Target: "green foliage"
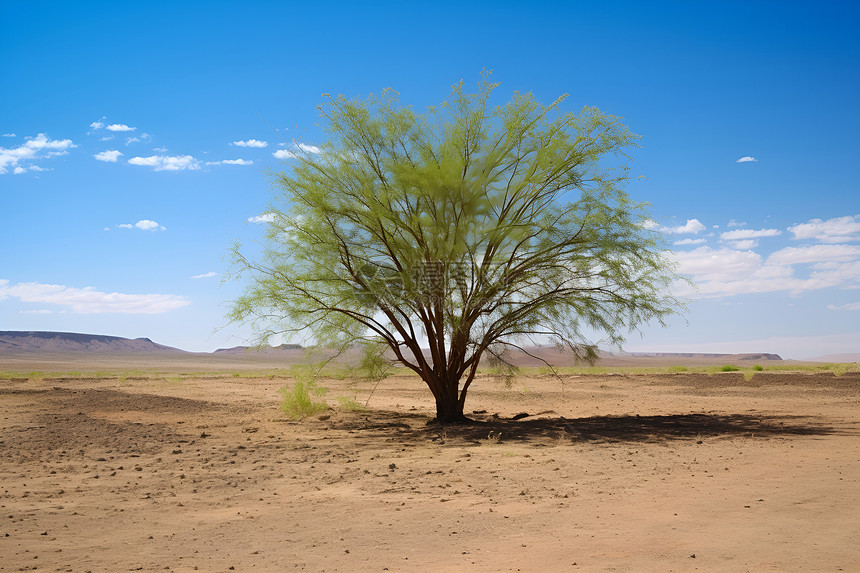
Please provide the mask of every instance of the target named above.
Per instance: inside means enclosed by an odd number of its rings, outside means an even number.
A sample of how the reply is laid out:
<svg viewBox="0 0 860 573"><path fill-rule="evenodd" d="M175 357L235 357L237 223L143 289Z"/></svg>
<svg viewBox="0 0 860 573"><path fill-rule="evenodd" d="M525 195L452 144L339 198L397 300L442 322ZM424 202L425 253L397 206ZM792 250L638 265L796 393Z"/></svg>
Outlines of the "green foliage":
<svg viewBox="0 0 860 573"><path fill-rule="evenodd" d="M282 192L273 201L264 252L255 261L244 256L238 244L233 251L237 274L250 273L249 288L235 303L229 318L253 324L260 339L276 333L311 334L319 345L338 349L365 344L375 351L386 347L395 359L420 375L449 416L462 416L462 403L482 357L493 348L517 347L527 337L540 336L566 346L586 361L596 358L596 347L583 333L600 332L606 344L619 345L627 332L652 319L661 322L680 307L666 292L675 279L658 233L650 230L645 204L634 202L623 189L628 179L627 152L640 140L619 119L588 106L577 113L561 111L564 96L546 107L529 94L516 93L506 105L489 104L496 85L485 75L476 93L467 93L461 81L442 104L420 114L399 102L397 94L389 89L363 100L331 95L320 109L329 135L319 154L301 147L290 169L274 176ZM419 346L429 340L429 357Z"/></svg>
<svg viewBox="0 0 860 573"><path fill-rule="evenodd" d="M741 369L739 367L731 365L723 365L720 370L723 372L733 372L738 371Z"/></svg>
<svg viewBox="0 0 860 573"><path fill-rule="evenodd" d="M676 373L687 372L688 368L687 367L679 366L673 366L669 368L669 372Z"/></svg>
<svg viewBox="0 0 860 573"><path fill-rule="evenodd" d="M337 399L339 403L339 409L347 411L364 411L368 408L358 402L354 398L350 398L346 396L338 396Z"/></svg>
<svg viewBox="0 0 860 573"><path fill-rule="evenodd" d="M294 383L292 388L285 386L278 391L282 394L281 408L291 419L301 419L324 411L328 409L328 405L323 401L315 401L313 396L321 396L325 394L326 389L318 386L312 381L297 381Z"/></svg>
<svg viewBox="0 0 860 573"><path fill-rule="evenodd" d="M279 391L282 395L281 409L292 419L300 419L328 410L327 402L315 400L315 397L323 397L328 390L318 385L316 379L321 365L292 365L289 371L295 381L292 387L284 386Z"/></svg>
<svg viewBox="0 0 860 573"><path fill-rule="evenodd" d="M753 368L753 370L758 372L763 371L764 371L764 367L760 365L754 365Z"/></svg>

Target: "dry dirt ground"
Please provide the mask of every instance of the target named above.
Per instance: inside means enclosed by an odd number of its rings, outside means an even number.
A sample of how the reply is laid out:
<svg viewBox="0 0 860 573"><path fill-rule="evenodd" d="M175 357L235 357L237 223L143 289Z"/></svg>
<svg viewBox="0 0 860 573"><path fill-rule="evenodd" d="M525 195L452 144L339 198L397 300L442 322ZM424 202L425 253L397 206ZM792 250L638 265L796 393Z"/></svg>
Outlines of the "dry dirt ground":
<svg viewBox="0 0 860 573"><path fill-rule="evenodd" d="M608 375L523 378L509 387L488 376L477 381L466 405L480 424L443 428L426 424L432 412L429 394L415 377L399 376L381 383L365 412L337 410L300 422L288 421L279 409L277 391L289 379L224 375L9 379L0 381L0 571L860 571L860 373L833 376L762 373L747 381L741 374ZM335 406L339 395L366 400L371 386L327 379L328 401Z"/></svg>

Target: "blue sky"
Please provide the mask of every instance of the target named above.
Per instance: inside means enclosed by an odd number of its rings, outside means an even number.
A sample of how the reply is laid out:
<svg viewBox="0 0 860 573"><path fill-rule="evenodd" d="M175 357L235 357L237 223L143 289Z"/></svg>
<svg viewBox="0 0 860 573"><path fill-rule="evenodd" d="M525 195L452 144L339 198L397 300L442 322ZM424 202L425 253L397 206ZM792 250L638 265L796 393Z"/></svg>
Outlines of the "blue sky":
<svg viewBox="0 0 860 573"><path fill-rule="evenodd" d="M252 247L264 229L252 219L264 212L272 189L266 172L290 167L275 155L299 144L313 147L324 142L316 108L325 93L363 96L390 86L417 109L440 102L459 79L475 84L482 69L492 69L502 100L515 91L532 91L546 104L567 92L566 110L592 104L623 119L644 140L633 155L631 195L650 202L655 227L663 232L683 272L700 285L684 320L631 335L626 350L777 353L795 359L835 352L860 352L860 52L860 4L853 2L497 2L373 3L199 2L0 2L0 330L56 330L143 337L196 352L245 343L251 333L239 325L223 327L230 300L242 290L238 283L221 284L230 244L237 239Z"/></svg>

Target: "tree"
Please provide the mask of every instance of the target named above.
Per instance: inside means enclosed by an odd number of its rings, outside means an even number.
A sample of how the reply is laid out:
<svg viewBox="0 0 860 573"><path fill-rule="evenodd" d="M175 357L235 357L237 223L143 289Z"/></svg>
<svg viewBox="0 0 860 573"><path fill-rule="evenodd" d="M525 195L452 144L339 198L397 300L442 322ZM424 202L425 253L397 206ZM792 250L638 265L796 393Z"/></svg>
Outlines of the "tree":
<svg viewBox="0 0 860 573"><path fill-rule="evenodd" d="M618 120L590 106L577 113L561 112L563 97L544 107L530 94L515 93L506 105L491 107L489 101L496 86L485 74L476 94L465 93L462 80L442 104L419 114L402 104L391 89L363 100L329 96L319 110L327 124L328 142L318 149L296 144L292 167L274 176L281 193L274 199L264 252L255 261L243 255L238 244L233 253L240 272L251 273L250 287L234 304L231 319L253 323L263 339L274 333L311 333L320 346L342 348L359 344L376 351L383 349L422 378L435 398L439 422L465 422L464 403L482 357L503 358L505 348L520 348L528 338L563 344L587 361L596 358L596 345L585 337L588 331L605 333L604 343L619 345L627 332L654 318L661 323L679 307L667 291L675 273L664 257L658 235L649 228L645 205L632 201L623 188L628 179L627 152L640 139Z"/></svg>

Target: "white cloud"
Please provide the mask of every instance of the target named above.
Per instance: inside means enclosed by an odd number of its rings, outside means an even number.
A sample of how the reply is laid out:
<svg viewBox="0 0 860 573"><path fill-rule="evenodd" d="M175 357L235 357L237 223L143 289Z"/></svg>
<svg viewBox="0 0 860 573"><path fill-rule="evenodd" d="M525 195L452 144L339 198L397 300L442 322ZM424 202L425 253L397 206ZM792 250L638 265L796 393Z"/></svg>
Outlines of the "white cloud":
<svg viewBox="0 0 860 573"><path fill-rule="evenodd" d="M727 226L731 228L732 227L742 227L746 226L747 222L739 222L734 219L732 219L728 222Z"/></svg>
<svg viewBox="0 0 860 573"><path fill-rule="evenodd" d="M126 145L128 145L135 142L139 142L141 141L139 138L135 137L130 137L132 138L127 138L126 143Z"/></svg>
<svg viewBox="0 0 860 573"><path fill-rule="evenodd" d="M300 143L294 141L292 145L292 151L284 149L275 151L272 155L278 159L289 159L298 157L298 153L300 152L304 153L317 154L321 153L321 149L316 146Z"/></svg>
<svg viewBox="0 0 860 573"><path fill-rule="evenodd" d="M249 165L254 164L252 160L237 159L233 160L225 160L209 162L204 163L207 165Z"/></svg>
<svg viewBox="0 0 860 573"><path fill-rule="evenodd" d="M34 137L26 138L25 142L16 148L8 148L0 147L0 174L8 173L8 170L19 166L19 162L38 159L42 154L46 157L54 157L67 154L69 149L77 147L70 139L56 140L49 139L46 134L41 133ZM14 171L19 173L22 171Z"/></svg>
<svg viewBox="0 0 860 573"><path fill-rule="evenodd" d="M744 156L735 161L738 163L752 162L756 162L759 161L755 158L750 156Z"/></svg>
<svg viewBox="0 0 860 573"><path fill-rule="evenodd" d="M232 142L231 145L242 147L263 148L268 147L268 142L254 139L250 139L242 142L242 140Z"/></svg>
<svg viewBox="0 0 860 573"><path fill-rule="evenodd" d="M81 314L119 313L124 314L159 314L186 306L191 303L178 295L108 293L97 291L93 287L77 288L60 285L43 284L31 282L11 285L8 280L0 280L0 300L12 297L28 303L53 304L70 307L73 312Z"/></svg>
<svg viewBox="0 0 860 573"><path fill-rule="evenodd" d="M794 239L814 239L826 243L836 243L860 240L860 215L833 218L825 221L817 218L804 223L793 225L787 229L794 234Z"/></svg>
<svg viewBox="0 0 860 573"><path fill-rule="evenodd" d="M98 153L93 156L96 160L106 162L111 162L116 163L119 156L123 155L120 151L116 150L107 150L102 152Z"/></svg>
<svg viewBox="0 0 860 573"><path fill-rule="evenodd" d="M217 274L219 273L214 272L209 272L202 274L193 276L190 278L195 279L211 278L219 275Z"/></svg>
<svg viewBox="0 0 860 573"><path fill-rule="evenodd" d="M105 136L100 138L99 140L102 141L109 141L114 139L116 137L112 135L108 135L110 136Z"/></svg>
<svg viewBox="0 0 860 573"><path fill-rule="evenodd" d="M258 224L269 223L274 221L275 215L274 213L265 213L260 215L248 218L247 221L253 223Z"/></svg>
<svg viewBox="0 0 860 573"><path fill-rule="evenodd" d="M661 227L660 229L663 233L672 234L696 234L706 229L706 227L697 219L688 219L685 225L670 227Z"/></svg>
<svg viewBox="0 0 860 573"><path fill-rule="evenodd" d="M295 153L287 150L278 150L273 153L274 157L278 159L286 159L293 158L297 157Z"/></svg>
<svg viewBox="0 0 860 573"><path fill-rule="evenodd" d="M762 257L754 252L732 250L727 248L715 249L707 246L703 246L691 251L675 252L673 257L679 264L678 273L692 276L695 282L724 281L741 279L751 274L762 266Z"/></svg>
<svg viewBox="0 0 860 573"><path fill-rule="evenodd" d="M131 127L127 125L123 124L113 124L105 126L107 130L115 132L127 132L134 131L138 128L135 127Z"/></svg>
<svg viewBox="0 0 860 573"><path fill-rule="evenodd" d="M188 169L193 170L199 169L199 163L193 156L187 155L182 156L164 156L134 157L128 160L128 164L153 167L155 171L176 171Z"/></svg>
<svg viewBox="0 0 860 573"><path fill-rule="evenodd" d="M760 244L757 240L753 239L747 239L745 240L731 241L730 246L735 249L742 250L748 250L756 247Z"/></svg>
<svg viewBox="0 0 860 573"><path fill-rule="evenodd" d="M16 134L14 133L4 133L3 132L2 137L16 137Z"/></svg>
<svg viewBox="0 0 860 573"><path fill-rule="evenodd" d="M53 314L53 311L45 309L40 309L38 310L21 310L20 309L19 314Z"/></svg>
<svg viewBox="0 0 860 573"><path fill-rule="evenodd" d="M161 153L165 153L169 150L167 148L161 147L156 147L152 150Z"/></svg>
<svg viewBox="0 0 860 573"><path fill-rule="evenodd" d="M13 171L14 174L22 174L26 173L26 169L23 168L19 166L17 167L15 167Z"/></svg>
<svg viewBox="0 0 860 573"><path fill-rule="evenodd" d="M778 264L787 265L809 263L846 262L860 259L860 246L844 245L815 245L804 247L787 247L774 252L767 259L767 264Z"/></svg>
<svg viewBox="0 0 860 573"><path fill-rule="evenodd" d="M166 230L163 226L160 226L157 222L150 220L140 220L134 225L139 229L147 231Z"/></svg>
<svg viewBox="0 0 860 573"><path fill-rule="evenodd" d="M145 219L139 221L133 225L128 223L115 225L116 228L130 230L135 228L146 231L166 231L167 229L163 226L152 220ZM106 230L110 230L107 227Z"/></svg>
<svg viewBox="0 0 860 573"><path fill-rule="evenodd" d="M830 310L843 310L856 311L860 311L860 302L856 302L854 303L848 303L840 306L834 305L829 305L826 307Z"/></svg>
<svg viewBox="0 0 860 573"><path fill-rule="evenodd" d="M837 262L814 270L805 279L795 276L794 270L788 262L795 263L809 258L809 253L777 252L775 258L764 261L760 255L750 250L742 251L725 248L715 249L705 246L692 251L676 252L669 255L679 264L678 270L680 274L689 276L698 287L697 292L684 283L677 283L673 290L678 296L692 296L697 293L706 298L722 297L741 294L786 291L796 295L806 291L833 287L852 288L860 284L860 261Z"/></svg>
<svg viewBox="0 0 860 573"><path fill-rule="evenodd" d="M745 229L730 231L722 233L719 237L723 240L732 240L755 239L765 237L773 237L782 234L782 232L776 229L763 229L759 230Z"/></svg>
<svg viewBox="0 0 860 573"><path fill-rule="evenodd" d="M688 245L703 244L707 242L707 240L703 238L698 239L685 239L673 242L673 244L679 246L684 245Z"/></svg>

